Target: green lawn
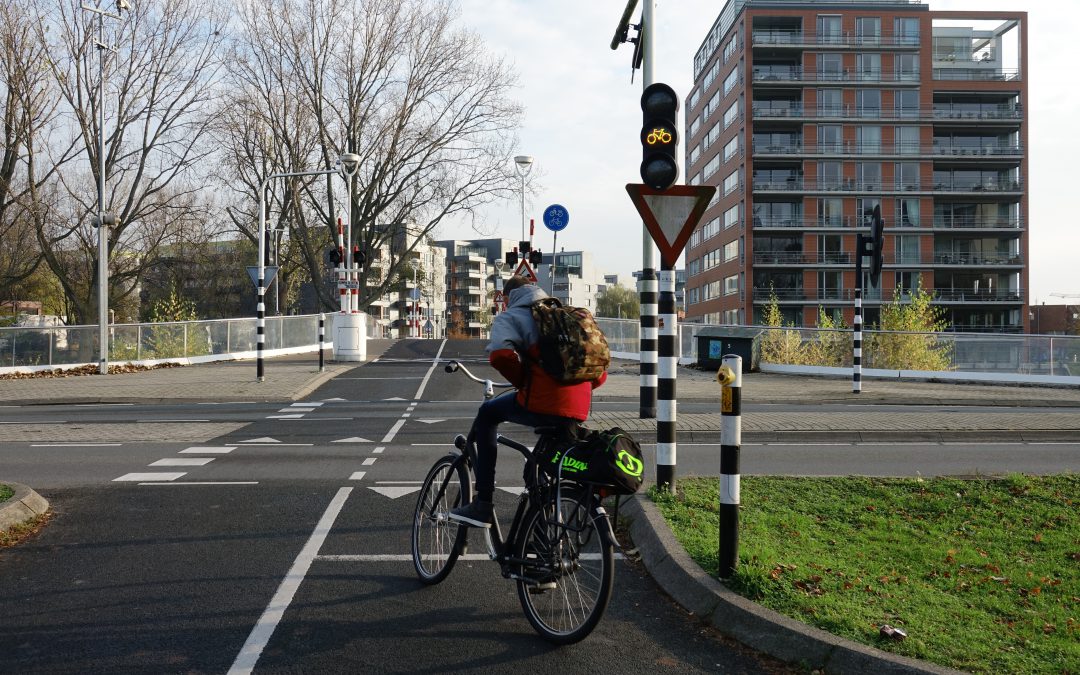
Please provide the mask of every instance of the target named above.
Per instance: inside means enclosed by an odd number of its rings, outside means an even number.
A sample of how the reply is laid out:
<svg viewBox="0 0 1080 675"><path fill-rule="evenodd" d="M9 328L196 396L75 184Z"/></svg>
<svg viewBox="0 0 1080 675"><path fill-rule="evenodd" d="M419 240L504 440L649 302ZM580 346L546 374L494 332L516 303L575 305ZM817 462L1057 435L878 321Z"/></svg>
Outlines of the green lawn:
<svg viewBox="0 0 1080 675"><path fill-rule="evenodd" d="M775 610L841 636L893 652L969 671L995 673L1080 673L1080 475L1048 477L1014 476L1001 480L742 477L739 564L731 589ZM678 495L651 494L687 551L705 569L716 575L718 548L718 484L715 478L681 480ZM901 628L910 636L900 643L878 637L882 623Z"/></svg>
<svg viewBox="0 0 1080 675"><path fill-rule="evenodd" d="M6 500L14 494L14 491L8 486L0 483L0 504Z"/></svg>

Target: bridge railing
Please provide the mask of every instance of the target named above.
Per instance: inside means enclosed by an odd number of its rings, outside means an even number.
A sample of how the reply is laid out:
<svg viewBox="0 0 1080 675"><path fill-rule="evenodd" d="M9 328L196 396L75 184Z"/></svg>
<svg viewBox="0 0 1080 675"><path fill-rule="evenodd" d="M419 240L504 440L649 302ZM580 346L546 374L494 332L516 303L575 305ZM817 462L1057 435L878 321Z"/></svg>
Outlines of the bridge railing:
<svg viewBox="0 0 1080 675"><path fill-rule="evenodd" d="M256 318L239 318L159 323L113 324L109 326L109 362L118 364L127 363L147 365L164 362L192 363L256 357ZM96 363L99 356L97 325L49 327L0 327L0 373L67 368ZM265 356L273 356L317 351L319 314L289 316L270 316L265 319ZM326 347L332 347L332 313L327 313ZM367 316L367 335L374 335L375 320Z"/></svg>

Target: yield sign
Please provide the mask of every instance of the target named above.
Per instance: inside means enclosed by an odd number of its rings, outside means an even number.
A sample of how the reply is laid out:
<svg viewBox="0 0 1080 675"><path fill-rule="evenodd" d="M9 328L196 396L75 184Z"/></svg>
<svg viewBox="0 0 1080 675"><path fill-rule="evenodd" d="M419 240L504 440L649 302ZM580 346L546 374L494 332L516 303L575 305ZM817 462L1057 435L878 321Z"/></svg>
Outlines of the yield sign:
<svg viewBox="0 0 1080 675"><path fill-rule="evenodd" d="M521 275L529 278L532 283L537 283L538 280L536 275L526 259L523 257L520 262L514 273L516 275Z"/></svg>
<svg viewBox="0 0 1080 675"><path fill-rule="evenodd" d="M264 266L264 288L269 287L275 276L279 268L278 266ZM258 266L247 266L246 269L252 281L253 285L258 286Z"/></svg>
<svg viewBox="0 0 1080 675"><path fill-rule="evenodd" d="M673 268L716 190L715 186L706 185L692 186L676 185L660 192L642 184L626 184L626 190L660 251L662 261L666 266Z"/></svg>

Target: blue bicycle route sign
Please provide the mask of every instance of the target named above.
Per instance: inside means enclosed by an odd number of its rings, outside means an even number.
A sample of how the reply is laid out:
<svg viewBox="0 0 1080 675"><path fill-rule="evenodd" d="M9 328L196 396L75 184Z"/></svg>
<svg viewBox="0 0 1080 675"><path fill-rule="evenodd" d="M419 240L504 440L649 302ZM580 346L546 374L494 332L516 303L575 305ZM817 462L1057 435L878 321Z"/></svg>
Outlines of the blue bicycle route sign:
<svg viewBox="0 0 1080 675"><path fill-rule="evenodd" d="M543 214L543 222L546 228L554 232L559 232L567 227L569 220L569 215L567 209L561 205L557 204L553 204L546 208Z"/></svg>

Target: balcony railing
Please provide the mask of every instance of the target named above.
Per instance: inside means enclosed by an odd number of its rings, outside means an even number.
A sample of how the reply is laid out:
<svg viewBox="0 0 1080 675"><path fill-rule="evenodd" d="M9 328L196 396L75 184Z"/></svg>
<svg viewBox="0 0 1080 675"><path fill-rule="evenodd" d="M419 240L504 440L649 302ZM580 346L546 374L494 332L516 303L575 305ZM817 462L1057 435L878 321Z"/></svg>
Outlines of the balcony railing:
<svg viewBox="0 0 1080 675"><path fill-rule="evenodd" d="M798 140L784 143L753 143L752 152L756 155L788 155L799 154L820 156L843 155L926 156L938 157L983 158L990 156L1003 157L1022 157L1024 150L1019 144L990 144L979 146L971 146L937 143L932 144L914 143L859 143L855 142L804 144Z"/></svg>
<svg viewBox="0 0 1080 675"><path fill-rule="evenodd" d="M752 69L752 82L851 82L880 83L884 82L918 84L919 78L918 73L901 73L879 69L843 69L839 71L825 71L807 70L799 66L763 66Z"/></svg>
<svg viewBox="0 0 1080 675"><path fill-rule="evenodd" d="M936 300L947 302L1022 302L1025 295L1023 289L1005 289L977 290L969 289L965 290L934 288L933 292Z"/></svg>
<svg viewBox="0 0 1080 675"><path fill-rule="evenodd" d="M762 228L766 229L775 228L797 229L806 228L846 228L853 227L858 220L852 217L805 218L800 217L788 218L759 217L755 216L753 220L753 229Z"/></svg>
<svg viewBox="0 0 1080 675"><path fill-rule="evenodd" d="M806 289L799 287L753 287L754 304L768 304L771 300L771 296L775 293L777 300L792 302L815 302L823 300L830 300L837 301L854 299L854 289L840 288L828 288ZM881 300L881 289L865 288L863 292L863 300Z"/></svg>
<svg viewBox="0 0 1080 675"><path fill-rule="evenodd" d="M826 118L849 119L862 118L915 120L920 119L947 120L1021 120L1024 116L1020 105L985 104L936 104L915 109L902 109L862 108L854 106L827 106L823 107L807 106L797 101L775 101L759 100L753 102L751 107L753 118L759 119L806 118L815 119Z"/></svg>
<svg viewBox="0 0 1080 675"><path fill-rule="evenodd" d="M877 46L892 47L919 47L921 38L917 35L859 35L848 32L837 34L823 34L799 31L773 30L761 30L752 32L752 46L836 46L869 47Z"/></svg>
<svg viewBox="0 0 1080 675"><path fill-rule="evenodd" d="M968 266L1000 266L1007 265L1011 266L1024 264L1021 256L1017 254L985 254L934 252L934 264Z"/></svg>
<svg viewBox="0 0 1080 675"><path fill-rule="evenodd" d="M932 76L934 80L986 81L1015 81L1020 79L1019 69L985 68L948 67L946 68L934 68Z"/></svg>
<svg viewBox="0 0 1080 675"><path fill-rule="evenodd" d="M815 253L797 252L755 252L752 258L755 265L849 265L853 260L852 254L847 252L819 252Z"/></svg>
<svg viewBox="0 0 1080 675"><path fill-rule="evenodd" d="M850 192L859 193L932 192L994 194L1023 192L1023 181L1009 180L1004 181L998 180L971 181L965 180L937 180L932 182L907 181L886 183L881 180L863 181L852 179L805 181L801 178L777 179L765 179L755 178L753 184L753 192Z"/></svg>
<svg viewBox="0 0 1080 675"><path fill-rule="evenodd" d="M934 218L933 227L951 229L1022 229L1023 225L1022 218L1002 218L959 216L938 215Z"/></svg>
<svg viewBox="0 0 1080 675"><path fill-rule="evenodd" d="M981 104L975 103L947 104L935 103L932 109L932 115L936 119L1021 119L1024 115L1020 104Z"/></svg>

